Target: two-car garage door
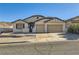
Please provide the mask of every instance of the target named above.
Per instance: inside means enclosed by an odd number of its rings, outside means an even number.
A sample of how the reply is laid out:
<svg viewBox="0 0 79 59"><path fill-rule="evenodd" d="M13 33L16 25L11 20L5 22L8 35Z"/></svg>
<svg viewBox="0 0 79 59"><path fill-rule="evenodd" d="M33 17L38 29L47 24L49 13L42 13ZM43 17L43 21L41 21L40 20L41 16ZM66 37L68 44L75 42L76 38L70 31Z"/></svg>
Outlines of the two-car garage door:
<svg viewBox="0 0 79 59"><path fill-rule="evenodd" d="M49 33L62 32L63 30L63 24L47 24L47 28L45 28L45 25L46 24L37 24L36 27L36 32L43 33L41 32L45 32L45 29L46 29L48 33Z"/></svg>
<svg viewBox="0 0 79 59"><path fill-rule="evenodd" d="M63 25L55 24L48 24L47 27L47 32L50 33L61 32L63 31Z"/></svg>

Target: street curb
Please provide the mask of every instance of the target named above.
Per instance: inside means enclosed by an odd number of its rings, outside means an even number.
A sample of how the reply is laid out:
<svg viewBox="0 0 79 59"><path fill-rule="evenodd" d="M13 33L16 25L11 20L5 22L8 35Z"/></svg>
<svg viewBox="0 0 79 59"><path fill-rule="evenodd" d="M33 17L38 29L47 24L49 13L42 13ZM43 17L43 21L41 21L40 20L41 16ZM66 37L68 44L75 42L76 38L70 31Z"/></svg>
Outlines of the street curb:
<svg viewBox="0 0 79 59"><path fill-rule="evenodd" d="M6 42L0 43L1 44L10 44L21 43L25 43L30 41L21 41L19 42Z"/></svg>

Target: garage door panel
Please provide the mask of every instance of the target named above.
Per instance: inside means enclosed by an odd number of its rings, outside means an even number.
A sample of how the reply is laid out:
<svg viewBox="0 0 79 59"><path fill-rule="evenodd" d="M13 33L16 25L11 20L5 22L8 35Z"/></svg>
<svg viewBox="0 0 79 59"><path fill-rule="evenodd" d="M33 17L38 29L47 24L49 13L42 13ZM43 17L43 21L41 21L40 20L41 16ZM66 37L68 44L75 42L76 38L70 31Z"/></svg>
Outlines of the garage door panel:
<svg viewBox="0 0 79 59"><path fill-rule="evenodd" d="M57 32L62 32L63 30L63 25L54 25L50 24L52 25L47 25L47 32L51 32L49 33L54 32L52 33Z"/></svg>
<svg viewBox="0 0 79 59"><path fill-rule="evenodd" d="M45 32L45 25L43 24L37 24L36 27L36 32L41 32L39 33L44 32Z"/></svg>

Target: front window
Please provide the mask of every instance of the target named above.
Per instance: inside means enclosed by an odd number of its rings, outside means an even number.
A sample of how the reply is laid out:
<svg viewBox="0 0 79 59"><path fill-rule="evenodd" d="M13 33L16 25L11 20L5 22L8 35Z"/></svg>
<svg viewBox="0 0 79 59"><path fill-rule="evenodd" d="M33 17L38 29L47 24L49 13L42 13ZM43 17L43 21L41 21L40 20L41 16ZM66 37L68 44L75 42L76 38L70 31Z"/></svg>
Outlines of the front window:
<svg viewBox="0 0 79 59"><path fill-rule="evenodd" d="M19 24L16 24L16 29L21 29L25 28L25 25L21 23L17 23Z"/></svg>

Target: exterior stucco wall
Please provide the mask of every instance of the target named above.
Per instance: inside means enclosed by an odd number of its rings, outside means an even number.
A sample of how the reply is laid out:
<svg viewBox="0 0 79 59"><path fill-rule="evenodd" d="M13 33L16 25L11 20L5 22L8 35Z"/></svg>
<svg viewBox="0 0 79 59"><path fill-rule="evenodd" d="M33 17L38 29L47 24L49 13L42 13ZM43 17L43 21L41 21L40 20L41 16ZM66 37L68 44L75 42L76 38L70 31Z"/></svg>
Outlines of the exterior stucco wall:
<svg viewBox="0 0 79 59"><path fill-rule="evenodd" d="M66 22L65 25L65 29L67 33L68 28L73 24L70 22Z"/></svg>

